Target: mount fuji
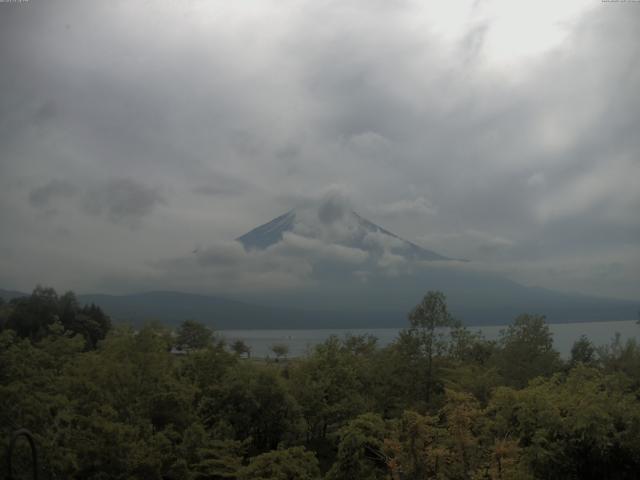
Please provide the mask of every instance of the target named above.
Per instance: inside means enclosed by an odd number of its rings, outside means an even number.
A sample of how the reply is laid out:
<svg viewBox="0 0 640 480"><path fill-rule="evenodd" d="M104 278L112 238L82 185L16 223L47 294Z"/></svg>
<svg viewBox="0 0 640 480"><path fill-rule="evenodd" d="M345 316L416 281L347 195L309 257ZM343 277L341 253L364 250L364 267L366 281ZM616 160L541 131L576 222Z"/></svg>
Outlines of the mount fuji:
<svg viewBox="0 0 640 480"><path fill-rule="evenodd" d="M502 324L511 322L515 316L523 312L543 314L552 322L596 321L630 319L635 317L637 306L635 302L553 291L542 288L524 286L501 275L481 269L469 261L447 257L409 241L364 218L350 209L329 203L316 208L292 210L236 238L247 252L257 251L266 254L288 245L305 244L313 261L312 281L290 292L252 293L238 297L248 301L276 307L329 311L341 318L346 315L349 325L368 326L394 326L406 323L406 313L429 290L439 290L445 293L452 312L467 324ZM356 261L344 262L329 258L314 258L314 250L323 247L351 252Z"/></svg>
<svg viewBox="0 0 640 480"><path fill-rule="evenodd" d="M635 319L638 309L638 302L558 292L541 288L524 286L501 275L483 270L471 261L450 258L411 242L335 203L326 202L319 208L299 208L288 212L238 237L232 252L247 262L257 261L273 270L251 270L276 283L278 274L290 270L301 276L293 287L254 289L241 282L236 288L219 292L219 296L197 295L173 291L160 291L123 295L77 295L81 303L97 303L116 320L138 323L146 319L155 319L170 323L176 323L188 318L208 323L219 329L240 329L289 328L296 329L405 327L408 312L428 290L444 291L452 314L468 326L509 324L520 313L542 314L555 323ZM194 264L200 269L210 260L206 251ZM0 297L11 298L26 294L0 290ZM226 250L212 257L229 261Z"/></svg>
<svg viewBox="0 0 640 480"><path fill-rule="evenodd" d="M263 250L281 241L287 232L297 232L304 236L322 237L327 238L323 233L330 229L337 223L342 227L342 237L336 235L329 239L340 245L361 250L375 255L376 246L387 246L391 253L413 261L445 261L453 259L444 256L410 242L362 217L352 210L334 212L333 215L320 209L318 213L318 218L314 220L312 215L300 215L295 210L291 210L267 223L257 227L236 239L248 250Z"/></svg>

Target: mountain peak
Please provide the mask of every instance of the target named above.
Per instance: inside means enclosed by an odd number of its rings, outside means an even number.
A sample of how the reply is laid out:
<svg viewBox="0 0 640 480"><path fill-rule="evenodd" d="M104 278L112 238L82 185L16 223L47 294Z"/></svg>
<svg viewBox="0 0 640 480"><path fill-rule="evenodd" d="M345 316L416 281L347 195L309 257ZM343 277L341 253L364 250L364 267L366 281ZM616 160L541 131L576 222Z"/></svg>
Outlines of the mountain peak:
<svg viewBox="0 0 640 480"><path fill-rule="evenodd" d="M453 260L402 238L365 218L351 210L338 211L334 212L321 209L317 211L309 210L300 211L293 209L254 229L235 239L243 245L246 250L263 250L282 241L286 232L309 238L319 239L329 243L360 249L369 252L383 250L410 260L433 261L438 260L442 261Z"/></svg>

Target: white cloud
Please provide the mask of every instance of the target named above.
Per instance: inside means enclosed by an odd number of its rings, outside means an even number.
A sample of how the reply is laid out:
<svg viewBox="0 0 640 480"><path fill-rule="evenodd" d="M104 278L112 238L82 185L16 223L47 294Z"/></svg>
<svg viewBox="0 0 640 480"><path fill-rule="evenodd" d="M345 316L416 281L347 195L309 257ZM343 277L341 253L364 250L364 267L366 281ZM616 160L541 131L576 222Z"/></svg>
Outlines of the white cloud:
<svg viewBox="0 0 640 480"><path fill-rule="evenodd" d="M446 233L434 233L421 236L419 240L422 244L429 245L438 251L456 258L468 259L475 263L490 260L495 260L505 255L510 258L510 251L517 243L513 240L506 237L471 228L456 232Z"/></svg>
<svg viewBox="0 0 640 480"><path fill-rule="evenodd" d="M306 237L287 232L283 235L282 243L275 246L272 250L292 254L302 255L306 258L317 260L326 260L352 264L359 264L365 262L369 256L367 252L357 248L353 248L334 243L327 243L319 239Z"/></svg>

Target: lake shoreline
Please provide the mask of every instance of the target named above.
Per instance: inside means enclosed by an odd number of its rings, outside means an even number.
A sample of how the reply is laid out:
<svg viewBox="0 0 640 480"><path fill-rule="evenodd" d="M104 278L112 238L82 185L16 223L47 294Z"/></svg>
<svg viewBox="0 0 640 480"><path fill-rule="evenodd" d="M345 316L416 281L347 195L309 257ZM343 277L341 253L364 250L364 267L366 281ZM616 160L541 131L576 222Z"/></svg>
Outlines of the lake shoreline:
<svg viewBox="0 0 640 480"><path fill-rule="evenodd" d="M343 337L347 335L372 335L378 339L378 346L383 347L393 342L397 337L398 333L406 327L399 328L345 328L291 329L226 329L217 331L228 343L237 340L243 340L252 350L252 356L261 357L274 356L271 347L276 344L285 344L289 349L289 357L305 356L314 346L323 342L332 335ZM553 323L548 324L554 339L554 348L559 351L562 357L568 358L574 342L584 335L597 346L609 345L618 332L623 342L632 338L640 337L640 327L635 320L615 320L603 322L587 322ZM500 338L500 332L509 326L507 324L489 326L467 327L470 332L480 332L487 340L496 340Z"/></svg>

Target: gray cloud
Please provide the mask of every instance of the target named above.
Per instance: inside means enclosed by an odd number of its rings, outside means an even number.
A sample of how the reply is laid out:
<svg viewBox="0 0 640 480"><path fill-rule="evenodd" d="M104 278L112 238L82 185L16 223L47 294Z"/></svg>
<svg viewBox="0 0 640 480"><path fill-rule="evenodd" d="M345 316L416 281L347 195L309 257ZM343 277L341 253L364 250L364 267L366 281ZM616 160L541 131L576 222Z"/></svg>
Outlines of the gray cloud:
<svg viewBox="0 0 640 480"><path fill-rule="evenodd" d="M151 213L157 206L165 203L165 199L156 188L149 187L134 180L125 178L111 179L102 185L84 192L83 207L86 212L93 215L105 215L111 221L117 223L121 222L131 225L137 225L141 218Z"/></svg>
<svg viewBox="0 0 640 480"><path fill-rule="evenodd" d="M69 198L74 196L78 191L77 187L68 181L64 180L54 179L39 187L32 189L29 193L29 203L34 207L41 208L52 207L51 203L57 198Z"/></svg>
<svg viewBox="0 0 640 480"><path fill-rule="evenodd" d="M344 217L344 216L350 209L349 201L340 191L332 191L327 194L320 202L317 215L321 222L325 224L330 224Z"/></svg>
<svg viewBox="0 0 640 480"><path fill-rule="evenodd" d="M418 196L413 198L394 201L380 206L377 211L380 215L387 216L409 215L413 214L420 215L434 215L437 213L437 209L428 199L423 196Z"/></svg>
<svg viewBox="0 0 640 480"><path fill-rule="evenodd" d="M207 195L212 196L233 194L234 193L238 193L236 189L232 187L228 187L223 185L218 186L210 185L201 185L194 188L193 192L200 195Z"/></svg>
<svg viewBox="0 0 640 480"><path fill-rule="evenodd" d="M231 195L239 195L249 190L257 188L248 181L226 175L217 172L209 177L206 181L192 189L193 193L200 195L210 196Z"/></svg>
<svg viewBox="0 0 640 480"><path fill-rule="evenodd" d="M506 4L498 16L490 11L495 2L461 2L454 8L444 3L367 1L235 4L226 2L156 3L33 0L25 4L1 4L0 32L2 71L0 85L0 220L4 226L0 246L0 284L25 289L49 279L61 288L118 288L95 277L97 270L112 278L120 271L139 279L138 288L172 282L173 289L193 286L185 270L183 277L150 265L178 258L202 244L208 253L187 262L193 273L213 261L208 271L233 276L232 269L218 267L227 250L208 250L294 207L316 204L336 185L350 207L404 237L451 257L464 258L528 284L634 298L640 295L640 279L634 267L640 262L640 194L635 181L640 175L640 96L640 46L636 40L640 20L631 4L598 6L568 1L546 10L539 4L520 14ZM287 250L299 265L280 272L269 262L235 263L237 283L276 274L283 286L303 277L312 264ZM341 201L330 200L322 212L327 221L340 215ZM40 221L47 208L77 213L79 204L86 215L56 215ZM220 284L211 272L200 288L215 291ZM81 254L83 261L73 269L60 268Z"/></svg>

